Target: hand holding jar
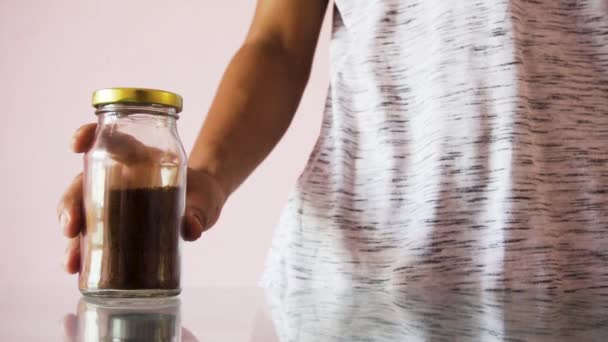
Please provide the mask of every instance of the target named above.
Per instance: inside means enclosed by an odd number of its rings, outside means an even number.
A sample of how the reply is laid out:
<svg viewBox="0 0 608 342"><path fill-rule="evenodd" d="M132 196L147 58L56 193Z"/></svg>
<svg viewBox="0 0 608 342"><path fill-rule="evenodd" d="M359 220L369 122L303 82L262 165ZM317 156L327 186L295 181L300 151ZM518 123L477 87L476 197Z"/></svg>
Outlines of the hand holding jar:
<svg viewBox="0 0 608 342"><path fill-rule="evenodd" d="M58 210L65 235L71 238L66 254L66 268L71 274L80 270L79 287L84 294L98 296L168 296L179 294L180 265L179 236L180 228L185 239L194 240L215 222L225 198L217 182L206 173L187 169L186 157L177 133L176 122L178 113L181 109L181 96L172 93L147 89L116 88L96 91L92 104L97 107L98 125L85 125L75 135L72 147L77 152L85 152L85 173L77 177L64 196Z"/></svg>

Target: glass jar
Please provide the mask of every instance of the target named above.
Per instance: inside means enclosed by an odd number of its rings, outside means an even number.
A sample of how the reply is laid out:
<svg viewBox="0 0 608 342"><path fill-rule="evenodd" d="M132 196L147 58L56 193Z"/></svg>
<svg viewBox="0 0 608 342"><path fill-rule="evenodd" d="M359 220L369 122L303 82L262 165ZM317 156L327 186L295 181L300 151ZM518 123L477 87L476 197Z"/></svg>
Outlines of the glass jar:
<svg viewBox="0 0 608 342"><path fill-rule="evenodd" d="M84 213L86 217L86 226L81 235L81 271L79 277L79 288L84 295L110 297L141 297L174 296L180 293L180 228L184 211L187 162L185 153L177 132L176 121L182 106L182 98L176 94L159 90L128 88L112 88L95 91L93 101L99 121L92 147L85 155L84 181Z"/></svg>
<svg viewBox="0 0 608 342"><path fill-rule="evenodd" d="M75 326L76 331L70 331L69 335L77 337L77 341L131 342L135 341L158 342L181 342L181 317L180 302L178 298L150 298L128 299L89 298L85 297L79 301L77 314L78 322Z"/></svg>

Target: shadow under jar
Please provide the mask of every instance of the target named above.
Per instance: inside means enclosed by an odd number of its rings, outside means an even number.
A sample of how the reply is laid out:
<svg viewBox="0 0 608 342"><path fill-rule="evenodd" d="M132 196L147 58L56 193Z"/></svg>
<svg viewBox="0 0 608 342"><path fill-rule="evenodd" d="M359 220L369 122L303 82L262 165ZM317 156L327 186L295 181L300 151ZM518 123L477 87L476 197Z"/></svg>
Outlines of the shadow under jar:
<svg viewBox="0 0 608 342"><path fill-rule="evenodd" d="M143 297L174 296L180 293L180 228L184 211L187 162L185 153L177 132L176 121L182 106L182 98L177 94L158 90L131 88L112 88L95 91L92 104L97 108L98 125L92 148L85 154L84 183L84 213L86 217L86 226L81 235L81 272L79 276L79 288L82 293L89 296L116 297Z"/></svg>

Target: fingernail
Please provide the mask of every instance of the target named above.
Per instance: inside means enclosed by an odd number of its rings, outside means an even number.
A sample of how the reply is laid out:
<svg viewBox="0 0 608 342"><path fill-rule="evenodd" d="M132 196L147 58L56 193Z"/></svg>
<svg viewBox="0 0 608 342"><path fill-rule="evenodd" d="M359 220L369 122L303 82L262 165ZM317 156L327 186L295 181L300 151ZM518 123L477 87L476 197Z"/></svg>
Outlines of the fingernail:
<svg viewBox="0 0 608 342"><path fill-rule="evenodd" d="M197 225L198 225L198 228L200 228L201 232L204 228L204 226L201 219L195 214L193 215L191 216L193 216L195 220Z"/></svg>
<svg viewBox="0 0 608 342"><path fill-rule="evenodd" d="M192 215L195 226L196 224L196 229L192 238L197 239L202 235L204 228L204 227L200 219L197 215Z"/></svg>
<svg viewBox="0 0 608 342"><path fill-rule="evenodd" d="M67 211L63 211L60 216L60 224L64 231L64 233L67 229L68 224L70 219L69 214Z"/></svg>
<svg viewBox="0 0 608 342"><path fill-rule="evenodd" d="M188 223L192 225L188 233L190 239L196 240L197 239L201 236L204 229L204 225L203 225L201 220L196 214L192 214L189 217Z"/></svg>
<svg viewBox="0 0 608 342"><path fill-rule="evenodd" d="M69 147L71 151L74 151L75 149L76 139L77 138L73 137L72 138L70 141L69 145L70 145Z"/></svg>

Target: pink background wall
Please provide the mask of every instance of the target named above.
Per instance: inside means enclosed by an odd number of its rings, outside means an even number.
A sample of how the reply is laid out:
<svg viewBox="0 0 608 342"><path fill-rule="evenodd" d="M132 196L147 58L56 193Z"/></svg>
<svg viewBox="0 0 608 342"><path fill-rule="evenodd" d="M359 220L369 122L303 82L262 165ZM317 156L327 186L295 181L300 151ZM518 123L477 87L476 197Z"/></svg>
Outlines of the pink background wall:
<svg viewBox="0 0 608 342"><path fill-rule="evenodd" d="M4 123L0 124L0 174L3 184L0 193L0 214L3 236L0 240L0 289L10 292L22 286L38 284L76 286L75 277L63 273L61 266L65 243L55 216L55 207L61 193L82 165L81 157L70 153L68 147L72 133L79 125L96 120L89 102L93 89L112 86L137 86L174 90L185 97L185 110L178 126L185 146L189 150L211 101L223 69L243 39L255 5L255 0L225 0L221 1L187 0L164 1L156 0L105 1L81 0L0 0L0 106ZM196 242L184 245L184 284L211 286L254 286L259 278L279 213L295 180L302 169L318 133L328 78L327 52L328 32L326 22L311 81L292 127L278 147L229 202L218 225Z"/></svg>

